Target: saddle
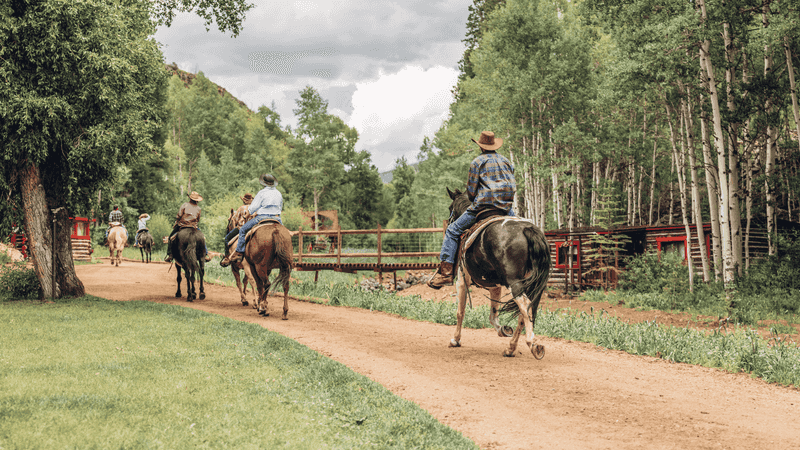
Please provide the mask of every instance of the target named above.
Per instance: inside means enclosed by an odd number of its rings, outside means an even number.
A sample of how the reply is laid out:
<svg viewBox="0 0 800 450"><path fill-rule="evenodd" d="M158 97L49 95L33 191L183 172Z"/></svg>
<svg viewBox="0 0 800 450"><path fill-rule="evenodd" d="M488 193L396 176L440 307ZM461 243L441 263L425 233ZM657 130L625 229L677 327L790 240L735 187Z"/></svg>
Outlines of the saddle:
<svg viewBox="0 0 800 450"><path fill-rule="evenodd" d="M248 243L251 237L255 232L258 229L264 226L269 225L276 224L280 224L279 220L270 218L262 220L250 229L245 236L245 245ZM230 246L238 242L239 236L235 234L226 245Z"/></svg>
<svg viewBox="0 0 800 450"><path fill-rule="evenodd" d="M113 222L109 222L109 227L111 228L118 227L122 227L122 223L120 222L115 221Z"/></svg>

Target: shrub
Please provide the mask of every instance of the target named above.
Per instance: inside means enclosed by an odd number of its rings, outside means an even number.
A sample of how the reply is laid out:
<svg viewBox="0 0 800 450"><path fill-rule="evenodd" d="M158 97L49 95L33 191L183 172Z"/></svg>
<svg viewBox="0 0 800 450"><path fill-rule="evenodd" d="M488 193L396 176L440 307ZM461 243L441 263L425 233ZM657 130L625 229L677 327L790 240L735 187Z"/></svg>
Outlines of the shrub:
<svg viewBox="0 0 800 450"><path fill-rule="evenodd" d="M34 269L26 267L25 263L14 263L16 264L0 266L0 296L12 299L24 299L39 298L40 288Z"/></svg>

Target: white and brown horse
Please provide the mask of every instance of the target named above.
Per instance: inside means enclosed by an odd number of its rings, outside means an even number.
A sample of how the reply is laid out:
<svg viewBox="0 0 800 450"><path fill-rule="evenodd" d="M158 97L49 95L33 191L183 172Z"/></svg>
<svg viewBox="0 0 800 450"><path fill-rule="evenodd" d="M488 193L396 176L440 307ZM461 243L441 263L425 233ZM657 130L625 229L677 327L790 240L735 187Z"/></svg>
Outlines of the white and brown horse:
<svg viewBox="0 0 800 450"><path fill-rule="evenodd" d="M450 342L450 347L461 347L461 331L469 285L473 283L490 291L491 307L489 320L501 338L509 336L511 329L500 325L497 314L507 312L518 319L517 327L513 331L508 348L503 352L504 356L513 357L523 328L526 332L525 342L535 358L540 359L544 356L544 346L534 343L534 327L539 304L548 280L551 267L550 247L543 232L529 220L505 217L487 225L458 260L455 276L458 304L456 332ZM458 218L471 204L466 192L446 190L453 201L450 207L451 217ZM512 300L504 301L500 300L501 286L506 286L511 290Z"/></svg>
<svg viewBox="0 0 800 450"><path fill-rule="evenodd" d="M128 235L126 230L117 222L111 222L110 224L112 227L108 234L107 243L110 253L111 265L120 266L122 252L127 243Z"/></svg>

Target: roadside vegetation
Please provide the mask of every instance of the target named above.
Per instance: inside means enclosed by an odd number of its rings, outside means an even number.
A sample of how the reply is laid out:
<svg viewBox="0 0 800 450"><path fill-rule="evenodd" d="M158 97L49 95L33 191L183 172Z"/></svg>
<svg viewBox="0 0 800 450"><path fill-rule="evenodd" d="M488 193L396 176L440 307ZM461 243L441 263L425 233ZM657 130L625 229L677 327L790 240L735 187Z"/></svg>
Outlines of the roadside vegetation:
<svg viewBox="0 0 800 450"><path fill-rule="evenodd" d="M418 406L395 396L375 382L285 337L258 326L187 308L141 301L118 302L88 296L54 302L8 301L0 302L0 339L4 344L0 352L4 388L0 392L4 420L0 421L0 448L207 448L413 448L460 449L478 447L463 435L443 425Z"/></svg>

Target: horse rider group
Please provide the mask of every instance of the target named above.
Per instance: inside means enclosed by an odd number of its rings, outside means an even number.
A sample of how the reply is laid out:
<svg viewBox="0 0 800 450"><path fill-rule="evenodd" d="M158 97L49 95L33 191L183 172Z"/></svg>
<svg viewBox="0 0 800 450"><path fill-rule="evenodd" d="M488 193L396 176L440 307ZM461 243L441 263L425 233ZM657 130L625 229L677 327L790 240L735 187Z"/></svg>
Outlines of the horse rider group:
<svg viewBox="0 0 800 450"><path fill-rule="evenodd" d="M476 222L479 214L489 209L510 216L515 215L512 207L516 190L514 168L510 161L496 152L503 145L503 139L496 137L492 131L483 131L478 140L472 139L482 151L471 163L468 176L467 193L472 204L461 216L452 220L446 230L440 255L440 265L434 276L428 283L430 287L436 289L453 284L455 259L460 236ZM277 180L270 174L263 174L259 181L263 187L254 197L248 193L241 198L244 204L234 213L234 228L225 238L226 245L238 231L239 236L236 251L222 260L219 265L226 267L233 262L241 261L244 256L246 233L262 220L272 219L282 223L281 214L283 207L283 197L277 189ZM177 215L170 239L183 227L197 227L201 216L201 209L198 204L203 198L196 192L191 192L188 196L190 200L182 205ZM123 222L122 212L115 206L109 217L109 222ZM149 219L149 215L144 214L139 217L139 227L137 238ZM168 246L165 261L172 261L170 246ZM211 259L206 247L206 261Z"/></svg>

